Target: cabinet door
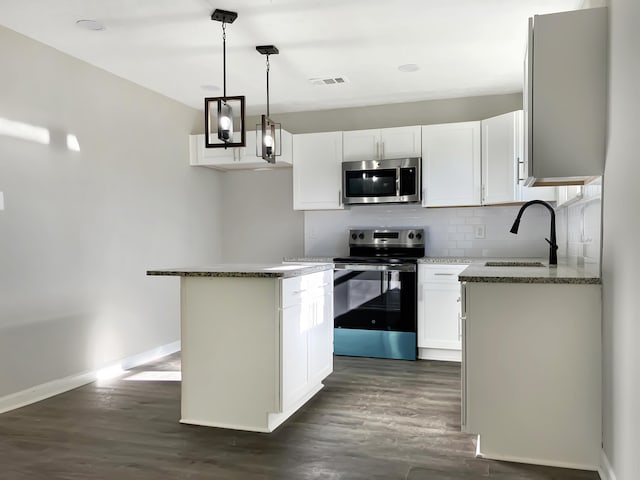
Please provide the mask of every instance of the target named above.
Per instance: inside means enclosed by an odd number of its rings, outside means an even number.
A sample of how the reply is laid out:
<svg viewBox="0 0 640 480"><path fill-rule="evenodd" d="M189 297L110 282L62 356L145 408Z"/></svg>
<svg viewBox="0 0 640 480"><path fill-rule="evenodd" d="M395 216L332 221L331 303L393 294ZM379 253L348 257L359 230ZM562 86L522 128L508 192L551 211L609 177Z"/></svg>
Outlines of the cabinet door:
<svg viewBox="0 0 640 480"><path fill-rule="evenodd" d="M287 131L282 130L282 134L281 143L282 141L281 150L281 156L276 158L276 164L286 164L291 165L293 162L293 151L292 153L293 145L293 138L292 134Z"/></svg>
<svg viewBox="0 0 640 480"><path fill-rule="evenodd" d="M341 168L342 150L342 132L326 132L324 133L304 134L294 135L293 142L293 201L295 210L343 209L341 184L342 174Z"/></svg>
<svg viewBox="0 0 640 480"><path fill-rule="evenodd" d="M423 183L423 206L459 206L480 205L481 201L480 122L464 122L458 123L422 126Z"/></svg>
<svg viewBox="0 0 640 480"><path fill-rule="evenodd" d="M312 305L308 303L298 303L282 310L282 341L281 345L282 351L282 405L283 411L287 411L306 392L308 381L308 325L312 323L313 315Z"/></svg>
<svg viewBox="0 0 640 480"><path fill-rule="evenodd" d="M343 161L352 161L375 160L380 158L380 130L375 129L373 130L367 130L347 131L343 132Z"/></svg>
<svg viewBox="0 0 640 480"><path fill-rule="evenodd" d="M431 284L427 283L421 285L421 301L424 306L420 319L422 324L418 336L418 347L423 348L452 349L461 350L460 309L460 289L459 284Z"/></svg>
<svg viewBox="0 0 640 480"><path fill-rule="evenodd" d="M395 158L401 158L420 157L422 149L421 142L421 126L411 126L409 127L386 128L380 130L380 143L381 145L380 158L390 159Z"/></svg>
<svg viewBox="0 0 640 480"><path fill-rule="evenodd" d="M522 111L516 111L486 119L481 122L482 134L482 204L492 204L511 203L516 201L517 167L519 161L517 136L520 136Z"/></svg>
<svg viewBox="0 0 640 480"><path fill-rule="evenodd" d="M530 22L528 67L525 79L525 96L528 115L528 182L538 179L554 179L567 182L568 177L598 176L603 174L606 144L607 74L607 8L591 8L536 16Z"/></svg>
<svg viewBox="0 0 640 480"><path fill-rule="evenodd" d="M314 323L313 327L309 332L309 378L310 382L315 383L319 382L333 371L333 297L330 290L314 299Z"/></svg>
<svg viewBox="0 0 640 480"><path fill-rule="evenodd" d="M199 135L190 135L190 164L196 166L207 166L216 167L236 163L237 148L205 148L205 137L203 133Z"/></svg>

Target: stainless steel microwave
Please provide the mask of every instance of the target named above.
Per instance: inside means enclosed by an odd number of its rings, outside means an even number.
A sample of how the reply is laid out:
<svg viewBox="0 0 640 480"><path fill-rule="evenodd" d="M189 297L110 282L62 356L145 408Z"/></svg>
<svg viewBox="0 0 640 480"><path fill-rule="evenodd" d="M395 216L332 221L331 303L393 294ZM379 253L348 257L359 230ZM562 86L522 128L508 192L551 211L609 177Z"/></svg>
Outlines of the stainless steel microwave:
<svg viewBox="0 0 640 480"><path fill-rule="evenodd" d="M421 202L421 157L410 158L346 162L342 163L343 203L348 204L401 203Z"/></svg>

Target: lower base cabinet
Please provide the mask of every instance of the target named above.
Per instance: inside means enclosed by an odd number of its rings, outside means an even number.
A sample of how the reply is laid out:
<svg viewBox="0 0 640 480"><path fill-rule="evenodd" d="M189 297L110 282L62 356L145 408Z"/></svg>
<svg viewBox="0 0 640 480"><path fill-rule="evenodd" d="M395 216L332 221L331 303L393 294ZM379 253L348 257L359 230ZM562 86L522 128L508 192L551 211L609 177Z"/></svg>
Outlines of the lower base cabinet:
<svg viewBox="0 0 640 480"><path fill-rule="evenodd" d="M462 284L463 321L462 424L465 432L478 434L478 450L485 458L597 471L600 462L601 438L601 286L589 284L544 284L467 282Z"/></svg>
<svg viewBox="0 0 640 480"><path fill-rule="evenodd" d="M457 276L468 266L464 264L448 264L444 265L418 264L418 306L417 310L418 320L418 355L419 359L461 361L461 343L462 333L461 329L460 288Z"/></svg>

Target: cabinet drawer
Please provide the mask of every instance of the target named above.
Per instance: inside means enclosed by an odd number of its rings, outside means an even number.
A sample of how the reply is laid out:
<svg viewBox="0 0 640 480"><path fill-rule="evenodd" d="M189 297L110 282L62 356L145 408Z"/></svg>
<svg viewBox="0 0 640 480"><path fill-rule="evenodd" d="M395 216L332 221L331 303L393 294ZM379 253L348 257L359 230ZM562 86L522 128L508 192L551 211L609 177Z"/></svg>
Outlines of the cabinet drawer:
<svg viewBox="0 0 640 480"><path fill-rule="evenodd" d="M418 267L418 281L421 283L458 283L458 275L469 265L457 264L453 265L449 264L445 265L428 265L420 264Z"/></svg>
<svg viewBox="0 0 640 480"><path fill-rule="evenodd" d="M282 308L286 308L290 306L303 303L306 299L324 295L324 291L332 285L333 277L333 270L324 271L302 276L282 279Z"/></svg>

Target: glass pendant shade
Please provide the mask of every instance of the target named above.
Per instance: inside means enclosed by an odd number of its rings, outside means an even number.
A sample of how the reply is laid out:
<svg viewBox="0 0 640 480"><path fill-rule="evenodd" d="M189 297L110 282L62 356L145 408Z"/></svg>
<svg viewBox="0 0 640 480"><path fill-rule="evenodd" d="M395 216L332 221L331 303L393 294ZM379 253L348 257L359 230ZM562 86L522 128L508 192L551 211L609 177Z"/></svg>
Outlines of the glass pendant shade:
<svg viewBox="0 0 640 480"><path fill-rule="evenodd" d="M206 147L211 148L222 147L226 148L231 147L241 147L245 146L245 96L238 96L236 97L213 97L205 98L205 133Z"/></svg>
<svg viewBox="0 0 640 480"><path fill-rule="evenodd" d="M262 115L262 123L256 126L256 156L260 157L270 163L275 163L276 159L275 156L281 156L281 124L274 122L265 115Z"/></svg>

